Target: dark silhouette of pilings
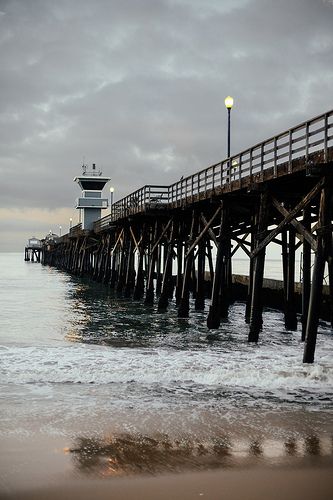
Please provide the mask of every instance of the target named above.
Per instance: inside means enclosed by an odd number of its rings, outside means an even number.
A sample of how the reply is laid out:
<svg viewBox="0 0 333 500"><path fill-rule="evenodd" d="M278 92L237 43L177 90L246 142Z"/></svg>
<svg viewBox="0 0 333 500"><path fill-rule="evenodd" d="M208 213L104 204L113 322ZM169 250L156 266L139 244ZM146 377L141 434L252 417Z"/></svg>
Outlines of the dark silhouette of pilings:
<svg viewBox="0 0 333 500"><path fill-rule="evenodd" d="M305 340L308 311L310 294L311 284L311 247L309 243L304 239L303 243L302 264L302 317L301 321L302 325L302 333L301 337L303 342ZM303 224L305 228L309 231L311 230L311 207L306 207L303 211Z"/></svg>
<svg viewBox="0 0 333 500"><path fill-rule="evenodd" d="M209 310L207 321L207 327L210 329L216 329L220 326L221 318L225 318L227 314L229 302L227 276L228 264L228 260L230 257L230 231L227 208L223 206L221 213L220 231L219 233L214 278L212 290L211 303Z"/></svg>
<svg viewBox="0 0 333 500"><path fill-rule="evenodd" d="M173 287L172 282L172 267L173 257L174 235L174 228L175 224L173 220L171 223L169 235L167 242L164 245L164 260L163 277L162 282L161 291L158 302L158 311L164 311L168 308L169 300L172 296L172 291Z"/></svg>
<svg viewBox="0 0 333 500"><path fill-rule="evenodd" d="M185 265L182 286L182 291L179 304L178 313L178 318L187 318L189 315L189 304L190 288L191 276L193 272L194 256L194 247L191 251L191 246L194 242L195 235L197 234L198 216L197 212L193 210L192 217L190 233L188 239L187 249L187 253L185 256Z"/></svg>
<svg viewBox="0 0 333 500"><path fill-rule="evenodd" d="M263 322L262 315L263 310L262 301L262 290L264 271L266 247L263 247L254 258L253 271L253 279L250 314L250 323L248 339L249 342L258 342L259 336L259 332L261 331ZM268 194L266 189L260 196L260 203L258 215L258 219L256 239L256 245L259 246L259 243L264 240L267 231L268 211Z"/></svg>
<svg viewBox="0 0 333 500"><path fill-rule="evenodd" d="M202 202L198 199L187 207L178 207L157 212L153 216L144 214L122 219L108 229L98 232L83 231L74 236L65 236L55 243L44 244L41 253L42 263L63 269L77 276L87 276L108 286L117 293L134 300L144 300L145 304L151 306L156 302L155 311L164 312L173 298L178 308L178 318L188 318L192 310L205 310L205 299L210 299L207 321L208 329L219 329L222 319L227 319L231 301L231 259L239 245L249 257L249 276L245 315L245 319L249 324L248 342L258 342L263 323L262 289L267 245L273 242L281 246L285 305L285 329L291 331L297 328L295 297L295 253L298 247L302 252L302 338L305 339L303 360L307 363L313 362L314 357L325 265L327 263L330 291L333 296L332 201L332 178L326 174L307 179L307 187L302 196L291 191L285 197L283 185L277 187L265 182L235 199L228 195ZM314 253L314 265L311 278L311 257ZM231 241L236 244L232 251ZM25 251L25 258L31 257Z"/></svg>
<svg viewBox="0 0 333 500"><path fill-rule="evenodd" d="M198 246L197 259L197 272L196 289L195 306L195 310L204 310L205 306L205 269L206 251L207 243L205 239L200 242Z"/></svg>
<svg viewBox="0 0 333 500"><path fill-rule="evenodd" d="M326 176L321 192L319 210L319 216L317 232L317 249L315 256L310 295L309 306L307 321L304 350L303 363L313 363L316 344L320 309L322 297L322 290L325 266L325 262L331 258L333 249L332 240L332 213L333 191L332 176Z"/></svg>
<svg viewBox="0 0 333 500"><path fill-rule="evenodd" d="M148 261L148 273L146 289L145 300L145 305L153 305L154 301L154 276L155 270L158 254L158 247L159 225L157 219L151 231L151 237L149 246Z"/></svg>
<svg viewBox="0 0 333 500"><path fill-rule="evenodd" d="M289 227L289 232L283 231L282 236L288 235L288 239L287 248L282 251L287 254L285 258L287 262L283 265L284 271L284 279L285 301L285 329L293 331L297 330L297 320L295 298L295 231L293 227ZM283 247L285 246L285 242L283 240Z"/></svg>
<svg viewBox="0 0 333 500"><path fill-rule="evenodd" d="M251 310L252 292L253 289L254 259L249 258L249 279L247 295L245 315L245 319L246 323L250 323ZM256 219L254 214L252 217L252 227L250 235L250 248L251 252L254 250L255 246L255 235Z"/></svg>
<svg viewBox="0 0 333 500"><path fill-rule="evenodd" d="M143 297L144 293L144 264L146 237L146 224L141 228L141 237L139 242L135 241L137 249L137 270L135 280L135 284L133 294L133 299L139 300ZM134 239L134 233L133 236Z"/></svg>
<svg viewBox="0 0 333 500"><path fill-rule="evenodd" d="M42 249L41 248L29 247L25 247L25 256L24 260L27 262L29 261L33 262L37 262L37 263L41 262Z"/></svg>

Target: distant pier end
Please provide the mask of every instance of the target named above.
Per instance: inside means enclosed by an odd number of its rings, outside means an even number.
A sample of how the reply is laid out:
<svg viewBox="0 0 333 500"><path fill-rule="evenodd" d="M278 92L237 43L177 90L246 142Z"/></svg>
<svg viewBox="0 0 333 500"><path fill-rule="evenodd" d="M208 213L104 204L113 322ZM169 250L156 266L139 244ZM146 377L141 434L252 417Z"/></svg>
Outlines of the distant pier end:
<svg viewBox="0 0 333 500"><path fill-rule="evenodd" d="M109 182L110 178L108 177L102 176L102 171L96 169L96 165L92 164L92 171L88 171L86 165L82 165L82 175L74 178L74 182L78 183L82 190L82 196L77 199L76 208L80 210L81 216L82 230L92 230L94 222L101 218L101 210L108 208L108 198L102 198L102 191L105 185Z"/></svg>
<svg viewBox="0 0 333 500"><path fill-rule="evenodd" d="M42 246L42 241L36 238L37 237L33 237L28 240L27 246L26 244L25 249L25 261L38 262L40 262L41 258Z"/></svg>

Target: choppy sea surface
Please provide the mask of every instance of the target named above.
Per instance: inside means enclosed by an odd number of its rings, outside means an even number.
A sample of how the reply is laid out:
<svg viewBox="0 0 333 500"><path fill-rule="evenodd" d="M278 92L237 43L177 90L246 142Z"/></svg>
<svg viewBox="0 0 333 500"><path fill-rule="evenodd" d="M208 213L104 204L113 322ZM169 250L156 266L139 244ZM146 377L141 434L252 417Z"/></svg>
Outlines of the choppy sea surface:
<svg viewBox="0 0 333 500"><path fill-rule="evenodd" d="M60 438L73 469L105 475L143 471L177 470L182 467L215 467L264 456L277 460L292 456L332 456L333 430L333 333L327 322L320 325L314 365L302 365L303 345L300 338L300 329L296 332L285 332L282 312L271 309L265 311L263 328L258 345L247 344L247 327L244 320L244 304L237 302L231 306L229 318L213 336L207 336L206 312L191 311L189 319L178 319L176 306L172 301L168 312L161 314L154 308L116 296L104 286L72 276L41 264L24 262L22 254L0 254L0 439L7 454L1 454L0 462L7 472L3 479L4 485L11 482L8 454L13 441L41 443Z"/></svg>

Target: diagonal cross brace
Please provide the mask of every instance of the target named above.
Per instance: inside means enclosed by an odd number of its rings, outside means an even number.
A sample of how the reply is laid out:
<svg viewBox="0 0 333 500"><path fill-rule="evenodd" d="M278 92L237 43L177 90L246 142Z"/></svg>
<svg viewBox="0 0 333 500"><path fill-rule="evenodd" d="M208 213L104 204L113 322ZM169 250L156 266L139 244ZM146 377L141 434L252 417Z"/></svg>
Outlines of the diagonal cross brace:
<svg viewBox="0 0 333 500"><path fill-rule="evenodd" d="M291 222L291 223L297 231L297 232L303 236L306 241L310 244L312 250L315 252L317 251L317 243L315 239L311 234L304 226L303 224L295 219L294 218ZM272 203L275 208L285 217L287 217L289 213L273 196L272 199Z"/></svg>
<svg viewBox="0 0 333 500"><path fill-rule="evenodd" d="M275 229L271 231L269 235L264 238L255 249L251 253L250 257L253 258L268 245L283 228L283 227L289 223L295 218L299 211L306 207L311 201L321 190L324 184L324 179L321 179L307 195L291 212L288 212L288 214L285 218Z"/></svg>
<svg viewBox="0 0 333 500"><path fill-rule="evenodd" d="M237 246L234 249L231 254L231 258L234 255L239 248L243 248L242 249L250 258L250 252L246 247L246 245L250 245L250 243L244 240L249 236L249 233L246 233L242 239L240 239L236 237L232 237L232 241L233 240L237 242Z"/></svg>
<svg viewBox="0 0 333 500"><path fill-rule="evenodd" d="M123 237L124 229L122 228L119 234L116 242L113 248L111 253L114 253L118 245L119 241L121 241L122 235Z"/></svg>
<svg viewBox="0 0 333 500"><path fill-rule="evenodd" d="M170 218L168 222L163 230L161 234L153 246L151 250L151 254L153 253L159 244L163 237L166 233L168 229L173 221L173 218Z"/></svg>
<svg viewBox="0 0 333 500"><path fill-rule="evenodd" d="M219 206L208 223L206 220L205 224L206 224L204 228L190 247L185 257L186 259L193 250L200 241L205 234L210 228L210 227L218 214L221 210L222 206ZM203 218L203 216L201 213L201 217Z"/></svg>

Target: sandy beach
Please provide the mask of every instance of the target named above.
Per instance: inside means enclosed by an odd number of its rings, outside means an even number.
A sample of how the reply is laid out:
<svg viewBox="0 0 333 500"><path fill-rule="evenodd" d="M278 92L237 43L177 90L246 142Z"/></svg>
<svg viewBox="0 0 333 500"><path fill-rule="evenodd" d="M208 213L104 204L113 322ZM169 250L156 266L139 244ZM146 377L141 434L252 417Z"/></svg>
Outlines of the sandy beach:
<svg viewBox="0 0 333 500"><path fill-rule="evenodd" d="M69 440L65 438L43 436L37 431L32 438L22 437L4 439L0 465L0 499L5 500L107 500L186 500L204 498L215 500L258 499L323 500L331 498L333 483L333 465L332 442L329 432L319 436L312 436L283 440L269 438L252 441L241 439L214 436L211 440L198 441L195 435L175 439L165 434L151 435L115 433L102 437L83 438L72 441L71 447L65 447Z"/></svg>
<svg viewBox="0 0 333 500"><path fill-rule="evenodd" d="M318 469L308 468L291 470L281 469L272 470L268 469L242 470L234 471L224 470L168 475L163 475L158 477L118 478L101 481L91 480L71 481L57 486L38 488L32 488L28 491L15 491L0 496L1 500L77 500L107 500L192 500L197 499L222 500L259 500L264 499L277 500L281 499L300 500L327 500L332 498L333 475L331 467Z"/></svg>

